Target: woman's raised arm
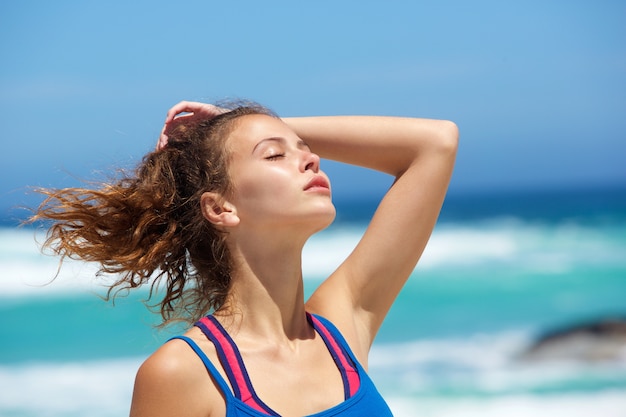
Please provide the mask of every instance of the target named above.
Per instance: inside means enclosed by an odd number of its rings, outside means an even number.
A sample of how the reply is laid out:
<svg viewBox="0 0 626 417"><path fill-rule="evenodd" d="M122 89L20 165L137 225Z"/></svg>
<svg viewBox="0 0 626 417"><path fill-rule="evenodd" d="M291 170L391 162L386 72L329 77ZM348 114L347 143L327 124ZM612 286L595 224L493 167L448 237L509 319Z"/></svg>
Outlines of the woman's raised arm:
<svg viewBox="0 0 626 417"><path fill-rule="evenodd" d="M326 316L340 327L363 363L367 364L367 353L383 320L396 297L413 270L425 247L438 217L453 170L458 140L458 130L454 123L441 120L383 117L353 116L330 116L332 117L287 118L283 120L321 157L377 170L393 175L396 179L381 202L361 241L341 266L320 286L307 303L309 310Z"/></svg>

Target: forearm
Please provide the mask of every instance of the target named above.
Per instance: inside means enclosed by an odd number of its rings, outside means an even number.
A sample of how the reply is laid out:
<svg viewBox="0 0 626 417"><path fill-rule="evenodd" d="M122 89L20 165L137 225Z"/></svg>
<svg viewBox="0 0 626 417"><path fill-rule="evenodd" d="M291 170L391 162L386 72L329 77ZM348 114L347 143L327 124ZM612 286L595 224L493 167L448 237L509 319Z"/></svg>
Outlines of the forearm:
<svg viewBox="0 0 626 417"><path fill-rule="evenodd" d="M441 120L371 116L323 116L313 117L287 118L283 119L320 157L374 169L396 176L400 175L419 159L430 155L456 149L457 131L456 127L452 122Z"/></svg>
<svg viewBox="0 0 626 417"><path fill-rule="evenodd" d="M395 180L381 201L364 235L350 255L332 275L318 288L309 301L310 309L328 317L350 336L361 358L366 358L374 338L393 302L414 269L428 241L440 211L453 170L458 140L458 131L455 123L438 120L376 117L288 119L291 128L322 157L376 169L395 176Z"/></svg>

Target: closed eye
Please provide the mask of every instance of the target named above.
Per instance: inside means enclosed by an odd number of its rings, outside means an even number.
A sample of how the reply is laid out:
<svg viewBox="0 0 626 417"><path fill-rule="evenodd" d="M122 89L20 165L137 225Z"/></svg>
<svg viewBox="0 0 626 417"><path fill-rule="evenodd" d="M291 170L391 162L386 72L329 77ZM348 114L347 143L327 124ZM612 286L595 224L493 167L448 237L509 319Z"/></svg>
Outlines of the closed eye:
<svg viewBox="0 0 626 417"><path fill-rule="evenodd" d="M269 156L265 158L267 160L272 161L276 160L285 156L285 154L281 153L280 154L276 154Z"/></svg>

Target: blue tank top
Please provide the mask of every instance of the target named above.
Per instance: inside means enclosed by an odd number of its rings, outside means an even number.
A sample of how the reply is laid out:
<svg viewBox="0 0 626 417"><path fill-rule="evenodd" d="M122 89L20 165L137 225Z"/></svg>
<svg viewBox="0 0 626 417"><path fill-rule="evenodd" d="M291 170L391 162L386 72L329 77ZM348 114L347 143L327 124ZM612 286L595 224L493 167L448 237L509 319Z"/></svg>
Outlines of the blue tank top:
<svg viewBox="0 0 626 417"><path fill-rule="evenodd" d="M207 316L197 322L196 326L214 343L221 363L230 382L230 387L208 358L192 339L182 336L174 337L185 341L201 359L209 373L218 385L226 401L226 417L249 417L280 416L257 397L253 388L238 350L234 342L215 318L211 316ZM328 320L316 315L306 314L309 322L323 339L341 374L344 385L344 401L329 409L314 414L308 417L352 416L359 417L381 417L392 416L391 411L365 371L356 359L342 335Z"/></svg>

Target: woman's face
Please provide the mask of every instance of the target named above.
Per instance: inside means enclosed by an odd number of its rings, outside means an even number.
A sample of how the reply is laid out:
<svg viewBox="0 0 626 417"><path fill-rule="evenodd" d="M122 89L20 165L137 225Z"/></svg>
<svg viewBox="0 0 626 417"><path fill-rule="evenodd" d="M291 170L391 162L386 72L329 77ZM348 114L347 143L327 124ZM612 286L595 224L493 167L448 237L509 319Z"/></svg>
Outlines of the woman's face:
<svg viewBox="0 0 626 417"><path fill-rule="evenodd" d="M234 191L229 201L236 207L241 226L266 228L277 232L284 226L307 225L312 233L328 226L335 218L335 209L331 200L331 190L328 178L319 168L320 159L282 120L264 115L247 115L237 119L236 124L227 141L227 147L231 155L229 169L229 173Z"/></svg>

